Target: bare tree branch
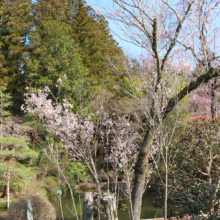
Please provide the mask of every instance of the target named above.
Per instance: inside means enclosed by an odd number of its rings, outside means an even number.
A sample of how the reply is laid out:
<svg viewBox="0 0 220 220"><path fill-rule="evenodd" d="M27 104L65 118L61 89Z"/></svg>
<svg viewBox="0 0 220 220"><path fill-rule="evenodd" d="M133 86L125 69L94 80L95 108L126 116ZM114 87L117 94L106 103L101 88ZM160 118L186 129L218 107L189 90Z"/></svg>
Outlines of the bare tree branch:
<svg viewBox="0 0 220 220"><path fill-rule="evenodd" d="M163 118L164 120L167 116L174 108L179 102L181 100L188 94L192 91L198 88L203 82L207 82L211 79L219 76L220 74L220 69L217 69L211 68L204 74L200 76L195 80L192 81L182 90L173 98L169 100L167 107L163 110Z"/></svg>

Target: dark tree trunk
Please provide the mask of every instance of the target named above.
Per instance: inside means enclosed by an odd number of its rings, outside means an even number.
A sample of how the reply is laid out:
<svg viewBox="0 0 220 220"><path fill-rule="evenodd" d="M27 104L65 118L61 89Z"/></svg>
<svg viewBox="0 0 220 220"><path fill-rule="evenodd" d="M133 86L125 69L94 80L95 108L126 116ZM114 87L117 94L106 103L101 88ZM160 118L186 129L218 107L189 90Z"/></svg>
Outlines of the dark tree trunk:
<svg viewBox="0 0 220 220"><path fill-rule="evenodd" d="M139 154L138 159L135 166L135 173L134 186L132 196L132 202L133 214L134 220L139 220L140 218L142 202L142 198L144 190L145 183L145 179L148 171L148 161L150 152L152 148L152 145L154 136L156 129L157 128L151 128L149 127L143 143L142 146L141 150Z"/></svg>
<svg viewBox="0 0 220 220"><path fill-rule="evenodd" d="M9 173L7 171L7 176L5 181L6 183L5 187L4 185L4 189L3 193L0 198L5 198L7 195L7 187L8 177ZM8 157L7 160L7 164L10 165L10 163L11 157Z"/></svg>
<svg viewBox="0 0 220 220"><path fill-rule="evenodd" d="M1 198L5 198L7 195L7 185L5 185L4 188L3 192L1 196Z"/></svg>
<svg viewBox="0 0 220 220"><path fill-rule="evenodd" d="M36 141L37 131L34 131L33 137L32 140L32 150L34 150L34 148ZM32 159L31 157L29 166L32 166ZM39 124L41 120L39 116L38 118L38 122Z"/></svg>
<svg viewBox="0 0 220 220"><path fill-rule="evenodd" d="M212 118L213 120L216 116L216 112L217 114L216 110L215 95L215 90L217 82L217 78L215 78L215 79L211 86L211 112Z"/></svg>
<svg viewBox="0 0 220 220"><path fill-rule="evenodd" d="M36 140L37 131L35 131L33 136L32 143L32 150L34 150L34 148ZM29 166L32 166L32 157L30 160Z"/></svg>

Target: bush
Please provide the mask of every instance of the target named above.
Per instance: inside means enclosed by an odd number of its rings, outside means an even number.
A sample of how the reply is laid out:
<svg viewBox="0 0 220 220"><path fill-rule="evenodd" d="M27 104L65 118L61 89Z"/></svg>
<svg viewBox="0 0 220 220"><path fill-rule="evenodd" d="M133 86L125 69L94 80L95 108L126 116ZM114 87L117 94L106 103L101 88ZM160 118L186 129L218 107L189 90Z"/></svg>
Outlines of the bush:
<svg viewBox="0 0 220 220"><path fill-rule="evenodd" d="M50 195L52 195L56 194L58 189L59 189L58 186L58 179L57 177L49 176L44 178L44 182L42 186L47 190Z"/></svg>
<svg viewBox="0 0 220 220"><path fill-rule="evenodd" d="M25 197L21 197L17 200L12 203L9 209L9 220L25 220L25 208L26 200L29 199L31 200L33 212L33 219L36 220L55 220L56 218L56 214L55 209L51 203L46 199L42 197L34 195L30 195L32 196Z"/></svg>

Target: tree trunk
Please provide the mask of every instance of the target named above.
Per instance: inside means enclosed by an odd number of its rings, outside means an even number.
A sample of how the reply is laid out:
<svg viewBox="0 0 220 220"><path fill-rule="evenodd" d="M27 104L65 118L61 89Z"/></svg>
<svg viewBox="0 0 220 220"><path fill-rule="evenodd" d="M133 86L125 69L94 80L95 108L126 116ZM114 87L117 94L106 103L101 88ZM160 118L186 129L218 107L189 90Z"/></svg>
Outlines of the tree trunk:
<svg viewBox="0 0 220 220"><path fill-rule="evenodd" d="M8 173L7 184L7 209L9 209L10 201L9 187L10 176L10 172L8 169Z"/></svg>
<svg viewBox="0 0 220 220"><path fill-rule="evenodd" d="M92 192L87 192L83 194L83 220L93 220L93 197Z"/></svg>
<svg viewBox="0 0 220 220"><path fill-rule="evenodd" d="M9 187L7 187L9 175L10 175L9 172L8 170L6 180L5 179L6 184L5 184L3 193L0 198L5 198L7 194L7 188ZM8 157L7 162L8 165L10 165L10 163L11 157Z"/></svg>
<svg viewBox="0 0 220 220"><path fill-rule="evenodd" d="M211 86L211 111L212 119L213 119L215 118L217 113L216 108L217 110L216 106L215 93L215 89L217 82L217 78L215 78L214 81Z"/></svg>
<svg viewBox="0 0 220 220"><path fill-rule="evenodd" d="M34 150L34 148L36 141L37 131L38 130L34 131L34 133L32 141L32 150ZM30 160L29 166L32 166L32 157ZM38 118L38 123L42 122L41 121L41 119L39 116Z"/></svg>
<svg viewBox="0 0 220 220"><path fill-rule="evenodd" d="M7 185L5 185L4 188L3 192L1 196L1 198L5 198L7 194Z"/></svg>
<svg viewBox="0 0 220 220"><path fill-rule="evenodd" d="M164 220L167 220L167 200L168 196L167 198L168 194L167 195L168 191L167 193L168 187L168 147L166 147L166 151L165 162L165 202L164 200L165 204L164 216Z"/></svg>
<svg viewBox="0 0 220 220"><path fill-rule="evenodd" d="M134 220L140 220L141 209L142 203L142 197L144 188L145 180L147 172L149 155L152 148L153 139L158 125L156 121L154 121L155 125L149 125L142 145L140 149L140 150L137 161L135 165L135 175L133 192L132 201L132 205ZM200 76L195 80L192 81L186 86L178 93L172 98L168 101L167 105L163 110L161 114L163 116L161 120L165 120L168 114L173 111L173 110L178 103L187 95L192 91L198 88L202 83L207 82L211 79L214 78L218 77L220 74L219 69L210 68L205 74L204 74Z"/></svg>
<svg viewBox="0 0 220 220"><path fill-rule="evenodd" d="M132 204L133 214L134 220L140 220L142 202L142 198L144 190L145 182L146 175L148 170L148 161L150 152L152 148L152 144L156 128L149 127L144 140L138 156L138 159L135 165L135 175L133 192L132 197Z"/></svg>
<svg viewBox="0 0 220 220"><path fill-rule="evenodd" d="M39 166L41 162L45 155L46 154L43 154L37 166Z"/></svg>
<svg viewBox="0 0 220 220"><path fill-rule="evenodd" d="M32 150L34 150L34 148L36 140L37 131L35 131L33 136L32 143ZM32 166L32 158L30 158L30 161L29 166Z"/></svg>

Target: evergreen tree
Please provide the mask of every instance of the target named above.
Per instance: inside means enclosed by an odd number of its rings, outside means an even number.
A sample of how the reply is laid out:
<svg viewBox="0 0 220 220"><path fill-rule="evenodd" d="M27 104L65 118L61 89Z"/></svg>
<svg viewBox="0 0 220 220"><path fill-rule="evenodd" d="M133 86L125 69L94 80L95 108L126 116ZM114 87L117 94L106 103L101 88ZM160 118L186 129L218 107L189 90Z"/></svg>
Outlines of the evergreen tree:
<svg viewBox="0 0 220 220"><path fill-rule="evenodd" d="M35 115L30 113L26 113L24 116L24 123L21 125L25 126L29 126L33 128L33 131L31 135L31 145L32 145L31 149L34 150L36 142L37 136L39 133L40 132L45 134L46 130L42 123L41 124L41 120L40 118L35 116ZM33 165L33 161L31 157L30 161L29 166L31 166Z"/></svg>
<svg viewBox="0 0 220 220"><path fill-rule="evenodd" d="M6 93L5 94L6 87L2 86L0 86L0 119L1 123L0 132L0 138L4 137L3 136L3 128L2 130L3 122L4 120L10 117L11 113L8 111L8 107L11 106L12 102L11 101L10 102L11 98L10 94ZM1 152L3 148L3 147L1 144Z"/></svg>
<svg viewBox="0 0 220 220"><path fill-rule="evenodd" d="M66 16L72 14L70 4L69 6L68 0L35 0L33 4L34 16L33 20L35 25L38 26L47 21L54 20L63 22L68 20Z"/></svg>
<svg viewBox="0 0 220 220"><path fill-rule="evenodd" d="M8 109L8 107L13 103L10 101L12 97L9 93L5 93L6 89L6 87L2 86L0 86L0 114L1 124L3 119L4 120L7 119L11 115L10 111L6 110Z"/></svg>
<svg viewBox="0 0 220 220"><path fill-rule="evenodd" d="M112 63L119 63L119 57L123 56L123 52L111 35L108 26L108 22L104 18L104 17L97 14L95 12L92 8L88 6L83 6L83 1L78 1L76 5L73 24L75 33L75 40L79 43L80 49L81 54L84 65L89 69L89 78L91 82L94 86L100 85L105 86L110 85L111 88L113 84L108 82L118 80L119 77L114 74L114 70L110 67L109 63L110 59ZM123 66L120 67L123 68Z"/></svg>
<svg viewBox="0 0 220 220"><path fill-rule="evenodd" d="M59 21L52 20L44 22L41 26L37 26L35 30L31 32L29 37L32 50L32 53L26 53L25 55L27 79L31 87L42 89L46 86L50 88L53 94L58 95L59 100L65 98L76 107L80 105L88 96L88 92L84 87L88 86L86 77L87 71L82 64L78 48L72 37L72 31L70 25L64 23Z"/></svg>
<svg viewBox="0 0 220 220"><path fill-rule="evenodd" d="M98 87L99 88L104 86L112 89L112 82L119 79L109 64L109 59L114 63L120 63L119 58L123 55L122 51L109 33L108 24L103 17L96 14L91 7L85 6L85 2L81 0L77 1L73 0L38 0L34 1L28 0L1 0L0 6L0 79L3 84L12 95L13 99L13 106L12 110L17 113L23 100L23 95L26 86L31 87L41 88L47 85L52 85L52 92L57 92L60 88L55 88L55 83L60 77L63 81L62 87L66 87L61 91L60 98L66 98L81 110L82 104L87 102L93 95L94 98ZM68 78L68 84L61 75L66 74ZM60 46L56 50L52 49L52 44ZM49 57L45 57L51 52L51 60L48 62ZM59 28L52 30L53 24ZM54 61L59 58L59 65ZM62 42L57 39L62 37ZM35 80L39 81L36 85ZM46 32L50 29L50 33ZM69 71L69 75L65 72Z"/></svg>
<svg viewBox="0 0 220 220"><path fill-rule="evenodd" d="M14 100L21 99L25 82L24 76L26 75L22 74L22 66L24 65L22 57L23 52L27 50L28 38L28 34L32 26L32 15L31 0L16 0L12 1L6 0L2 0L0 3L0 80L4 86L7 86L7 90L11 92Z"/></svg>
<svg viewBox="0 0 220 220"><path fill-rule="evenodd" d="M23 160L32 157L36 157L37 155L37 153L31 150L28 146L26 142L18 138L14 137L2 137L4 138L0 138L0 144L4 146L4 149L0 154L1 157L7 158L7 162L8 166L10 165L11 158L15 158L21 160ZM8 167L7 171L6 182L7 184L5 185L3 193L1 197L3 198L7 195L9 199L9 182L10 174L9 167ZM7 208L9 208L9 200L8 203Z"/></svg>

